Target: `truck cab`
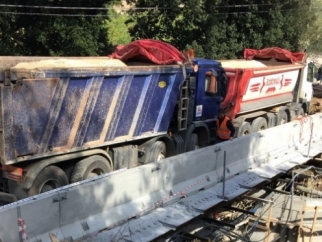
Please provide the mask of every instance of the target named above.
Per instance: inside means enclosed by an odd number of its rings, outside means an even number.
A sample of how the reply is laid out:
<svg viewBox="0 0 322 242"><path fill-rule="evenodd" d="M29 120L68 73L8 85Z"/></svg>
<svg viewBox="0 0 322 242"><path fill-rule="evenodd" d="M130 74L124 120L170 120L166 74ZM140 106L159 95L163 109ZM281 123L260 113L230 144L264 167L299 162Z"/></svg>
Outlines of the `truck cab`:
<svg viewBox="0 0 322 242"><path fill-rule="evenodd" d="M294 90L293 94L294 98L293 102L297 103L301 103L305 105L306 109L304 110L309 114L309 110L310 102L313 96L313 92L312 85L314 82L314 74L316 70L316 67L314 63L309 59L307 59L304 67L301 72L299 76L298 84Z"/></svg>
<svg viewBox="0 0 322 242"><path fill-rule="evenodd" d="M180 137L173 136L177 147L182 147L176 152L181 153L201 147L206 147L214 139L215 133L215 123L222 100L224 100L226 93L226 74L218 61L198 58L194 58L192 61L192 66L191 71L187 73L187 77L182 86L177 108L174 112L178 118L173 122L170 128L172 130L176 130L172 133L177 133ZM174 124L178 123L178 129ZM182 142L182 146L178 144Z"/></svg>
<svg viewBox="0 0 322 242"><path fill-rule="evenodd" d="M194 59L194 69L198 71L195 73L197 82L193 83L192 81L190 84L191 89L195 94L195 107L193 120L194 122L203 121L213 121L216 119L218 111L220 107L221 102L225 96L224 95L225 85L226 87L225 78L225 74L224 70L220 67L220 63L216 61L212 60L200 59Z"/></svg>

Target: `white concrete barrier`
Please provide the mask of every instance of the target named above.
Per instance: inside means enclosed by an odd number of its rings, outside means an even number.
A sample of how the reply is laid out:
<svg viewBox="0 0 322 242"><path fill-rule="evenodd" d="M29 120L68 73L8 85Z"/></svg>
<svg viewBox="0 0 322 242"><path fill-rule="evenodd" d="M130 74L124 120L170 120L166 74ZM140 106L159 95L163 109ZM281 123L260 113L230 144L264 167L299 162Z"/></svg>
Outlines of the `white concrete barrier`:
<svg viewBox="0 0 322 242"><path fill-rule="evenodd" d="M10 208L2 208L0 211L0 238L2 242L11 241L15 241L19 242L20 240L20 236L18 226L18 213L19 207L12 207Z"/></svg>
<svg viewBox="0 0 322 242"><path fill-rule="evenodd" d="M281 161L283 154L290 152L297 152L294 156L302 154L296 150L296 143L300 143L301 150L308 150L308 144L301 143L300 132L302 137L310 137L311 130L308 122L301 123L297 121L243 137L237 139L183 154L150 164L132 169L119 171L76 184L20 201L11 205L0 208L0 240L5 241L21 241L17 220L20 216L26 223L26 232L30 242L43 241L50 241L49 233L53 233L57 238L75 240L84 238L101 230L110 228L130 219L152 211L158 208L178 201L184 197L188 197L203 189L212 187L216 190L221 189L223 176L228 180L251 169L254 169L254 177L240 177L238 184L225 184L232 187L230 191L227 190L225 196L234 196L240 185L251 186L253 181L259 182L255 171L257 167L272 166L272 176L277 172L281 172L292 166L287 160L283 167ZM321 144L322 130L322 120L321 115L313 116L315 134L314 139L315 143L310 144L315 153L322 150ZM226 152L226 167L224 170L224 156Z"/></svg>

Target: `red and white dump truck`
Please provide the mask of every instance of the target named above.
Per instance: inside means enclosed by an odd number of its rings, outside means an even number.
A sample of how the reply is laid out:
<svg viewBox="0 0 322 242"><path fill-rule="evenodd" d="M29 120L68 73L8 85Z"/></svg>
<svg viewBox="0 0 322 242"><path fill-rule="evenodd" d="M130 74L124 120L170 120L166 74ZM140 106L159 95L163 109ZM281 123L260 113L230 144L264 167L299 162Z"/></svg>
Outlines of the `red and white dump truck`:
<svg viewBox="0 0 322 242"><path fill-rule="evenodd" d="M121 58L119 60L103 57L73 58L63 57L0 57L0 157L1 161L0 184L0 199L8 202L45 192L65 185L122 168L130 168L209 145L215 134L214 128L219 108L226 108L238 131L237 137L286 122L308 111L312 90L307 78L308 65L305 59L288 61L278 56L273 61L266 58L259 60L233 60L221 61L193 58L186 62L180 56L180 52L168 44L149 40L143 40L130 43L112 57ZM141 62L133 58L135 51ZM159 64L146 63L147 59ZM162 53L154 57L153 53Z"/></svg>
<svg viewBox="0 0 322 242"><path fill-rule="evenodd" d="M232 118L235 126L239 131L235 134L239 136L276 126L292 120L300 115L308 113L312 96L313 68L312 63L306 59L305 53L290 53L289 51L278 48L270 48L257 51L255 50L245 50L245 60L225 60L221 62L228 78L227 92L221 106L227 109L228 116Z"/></svg>

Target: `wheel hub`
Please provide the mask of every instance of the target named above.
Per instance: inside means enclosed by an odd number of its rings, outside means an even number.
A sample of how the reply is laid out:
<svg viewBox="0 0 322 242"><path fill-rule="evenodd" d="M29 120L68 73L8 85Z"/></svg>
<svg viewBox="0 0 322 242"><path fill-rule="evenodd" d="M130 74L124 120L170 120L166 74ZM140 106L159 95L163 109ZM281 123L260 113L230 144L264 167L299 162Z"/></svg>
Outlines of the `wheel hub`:
<svg viewBox="0 0 322 242"><path fill-rule="evenodd" d="M49 180L47 181L40 187L39 192L40 193L44 193L55 189L59 187L58 186L57 183L53 180Z"/></svg>

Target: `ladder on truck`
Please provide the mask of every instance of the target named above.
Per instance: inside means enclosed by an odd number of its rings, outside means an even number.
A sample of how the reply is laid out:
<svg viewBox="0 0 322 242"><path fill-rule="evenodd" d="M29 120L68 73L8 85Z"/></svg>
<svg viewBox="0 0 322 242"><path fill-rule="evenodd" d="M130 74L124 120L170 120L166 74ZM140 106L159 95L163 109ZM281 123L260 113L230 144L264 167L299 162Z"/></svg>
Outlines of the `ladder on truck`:
<svg viewBox="0 0 322 242"><path fill-rule="evenodd" d="M189 98L188 83L188 79L185 79L183 83L180 91L180 95L178 109L179 107L178 114L178 131L185 130L187 129L188 115Z"/></svg>

